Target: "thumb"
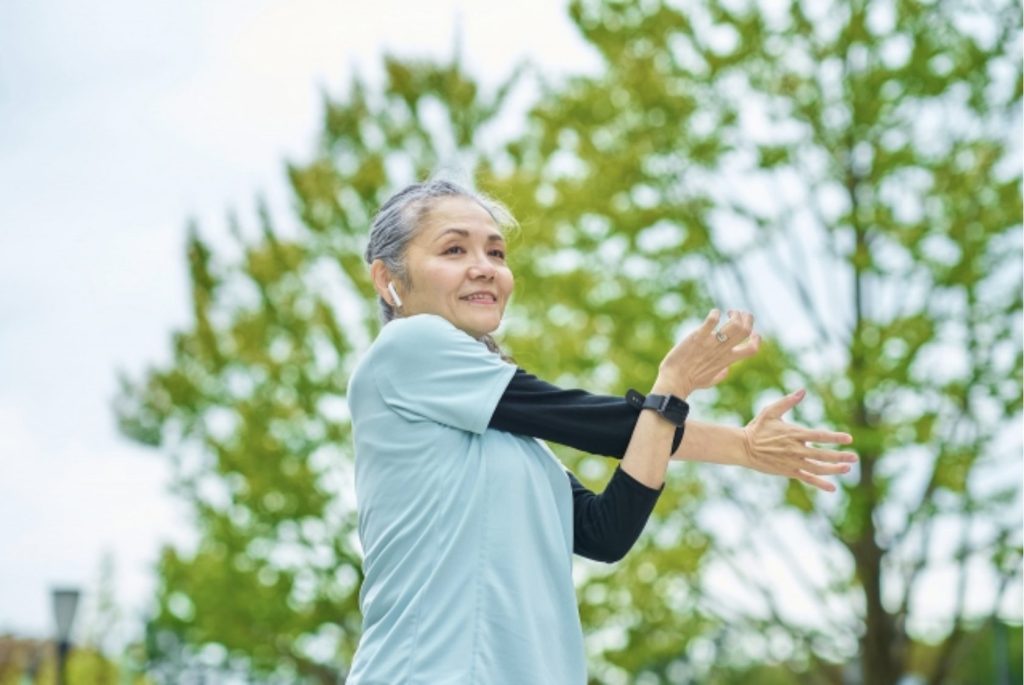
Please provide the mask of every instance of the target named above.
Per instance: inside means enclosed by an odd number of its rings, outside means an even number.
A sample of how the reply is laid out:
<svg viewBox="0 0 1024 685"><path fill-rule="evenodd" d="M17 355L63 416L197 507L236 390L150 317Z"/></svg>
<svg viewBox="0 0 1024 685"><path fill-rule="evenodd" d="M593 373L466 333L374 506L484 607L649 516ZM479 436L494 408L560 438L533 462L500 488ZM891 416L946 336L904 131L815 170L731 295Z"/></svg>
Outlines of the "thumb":
<svg viewBox="0 0 1024 685"><path fill-rule="evenodd" d="M805 389L800 390L785 396L768 406L762 411L761 415L766 418L780 419L783 415L799 403L806 395Z"/></svg>

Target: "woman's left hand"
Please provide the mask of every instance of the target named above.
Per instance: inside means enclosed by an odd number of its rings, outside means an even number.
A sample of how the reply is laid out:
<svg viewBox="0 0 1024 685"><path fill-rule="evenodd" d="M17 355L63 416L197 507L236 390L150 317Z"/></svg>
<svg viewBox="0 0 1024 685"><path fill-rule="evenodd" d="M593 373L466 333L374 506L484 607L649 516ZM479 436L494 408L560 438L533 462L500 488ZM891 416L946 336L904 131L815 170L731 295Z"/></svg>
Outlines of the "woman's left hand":
<svg viewBox="0 0 1024 685"><path fill-rule="evenodd" d="M853 438L847 433L824 430L813 430L787 423L781 417L805 397L805 391L801 390L784 397L761 411L743 430L747 461L746 466L763 473L798 479L808 484L828 492L835 492L835 485L820 477L847 473L858 457L854 453L811 447L806 443L849 444Z"/></svg>

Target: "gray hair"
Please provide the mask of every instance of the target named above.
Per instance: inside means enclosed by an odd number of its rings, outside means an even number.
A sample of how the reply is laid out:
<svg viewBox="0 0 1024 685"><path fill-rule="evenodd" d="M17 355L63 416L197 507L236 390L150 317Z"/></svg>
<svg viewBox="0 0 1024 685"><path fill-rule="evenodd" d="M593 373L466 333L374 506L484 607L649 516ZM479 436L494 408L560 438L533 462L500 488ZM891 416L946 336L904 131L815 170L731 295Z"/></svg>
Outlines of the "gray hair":
<svg viewBox="0 0 1024 685"><path fill-rule="evenodd" d="M390 196L382 205L373 218L365 258L368 265L380 258L390 272L408 289L411 285L406 265L407 248L417 233L421 222L438 198L461 197L475 201L488 212L503 233L507 233L518 226L516 220L503 204L478 191L471 190L449 180L432 179L424 182L409 185ZM383 325L400 316L385 298L378 295L379 316ZM487 335L480 339L493 351L501 353L495 342Z"/></svg>

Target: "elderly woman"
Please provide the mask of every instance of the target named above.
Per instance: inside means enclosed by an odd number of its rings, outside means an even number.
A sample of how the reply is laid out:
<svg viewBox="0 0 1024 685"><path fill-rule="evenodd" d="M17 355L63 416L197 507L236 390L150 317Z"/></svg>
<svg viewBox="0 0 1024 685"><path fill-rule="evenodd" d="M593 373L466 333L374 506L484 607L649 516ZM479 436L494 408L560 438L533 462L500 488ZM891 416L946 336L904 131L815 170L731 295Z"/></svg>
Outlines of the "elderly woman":
<svg viewBox="0 0 1024 685"><path fill-rule="evenodd" d="M513 221L501 204L449 182L434 181L405 188L387 200L374 219L366 255L385 325L353 373L348 390L356 454L356 487L365 576L360 597L364 630L347 683L390 685L402 683L566 684L586 682L584 646L571 573L572 553L604 561L618 560L636 541L661 490L670 458L739 464L764 472L794 477L828 491L835 488L821 477L847 472L853 454L809 447L808 442L849 443L849 434L807 430L781 421L782 414L802 399L802 391L781 399L741 430L687 420L687 396L723 380L731 363L756 353L759 345L750 313L734 312L717 332L718 311L665 355L647 396L632 391L624 398L596 396L547 384L509 363L489 334L497 329L514 286L503 233ZM542 439L622 459L603 493L589 492L561 465Z"/></svg>

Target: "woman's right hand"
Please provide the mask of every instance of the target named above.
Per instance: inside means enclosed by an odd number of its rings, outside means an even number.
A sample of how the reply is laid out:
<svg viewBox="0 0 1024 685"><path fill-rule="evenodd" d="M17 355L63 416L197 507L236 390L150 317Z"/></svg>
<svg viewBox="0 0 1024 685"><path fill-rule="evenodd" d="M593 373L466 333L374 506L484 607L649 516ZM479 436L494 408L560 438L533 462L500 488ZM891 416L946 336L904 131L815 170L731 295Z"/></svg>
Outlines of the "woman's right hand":
<svg viewBox="0 0 1024 685"><path fill-rule="evenodd" d="M718 309L713 309L700 327L673 347L659 365L659 375L652 392L669 392L683 399L695 390L714 386L726 377L730 365L739 360L752 356L757 353L761 340L759 334L752 334L754 320L751 313L740 311L730 311L728 321L716 335L715 329L721 319Z"/></svg>

